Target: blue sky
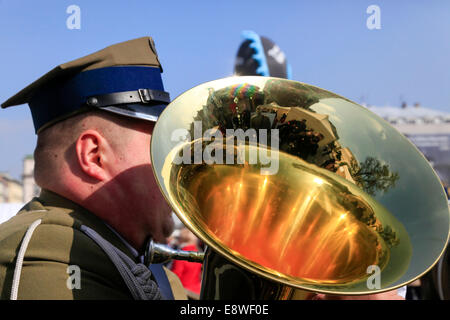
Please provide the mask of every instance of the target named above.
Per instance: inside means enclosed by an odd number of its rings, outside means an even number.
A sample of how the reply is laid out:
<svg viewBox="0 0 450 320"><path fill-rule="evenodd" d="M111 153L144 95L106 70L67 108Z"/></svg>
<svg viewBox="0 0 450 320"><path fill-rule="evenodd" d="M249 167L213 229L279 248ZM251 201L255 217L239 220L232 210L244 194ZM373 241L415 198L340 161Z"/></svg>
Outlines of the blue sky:
<svg viewBox="0 0 450 320"><path fill-rule="evenodd" d="M232 75L235 54L241 42L241 30L252 30L275 41L285 53L293 71L293 79L315 85L345 96L357 102L364 102L374 105L400 105L402 99L410 104L418 102L427 107L450 112L450 1L392 1L319 1L282 0L276 1L205 1L201 0L179 1L100 1L74 0L44 1L0 0L0 102L4 101L12 95L57 65L83 56L115 43L147 35L153 37L164 69L163 78L166 88L173 98L188 89L203 82ZM33 152L36 140L28 108L24 105L0 110L0 172L8 172L15 178L20 179L23 157ZM368 5L377 4L381 10L381 30L369 30L366 25ZM66 13L67 7L74 4L81 8L81 30L69 30L65 22L70 14Z"/></svg>

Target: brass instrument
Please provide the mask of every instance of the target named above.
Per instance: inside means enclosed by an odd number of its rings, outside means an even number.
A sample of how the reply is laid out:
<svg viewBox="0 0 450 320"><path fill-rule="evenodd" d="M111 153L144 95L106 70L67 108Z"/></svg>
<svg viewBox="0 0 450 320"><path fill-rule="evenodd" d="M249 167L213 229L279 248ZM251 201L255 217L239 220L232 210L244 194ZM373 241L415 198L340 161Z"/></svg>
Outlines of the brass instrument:
<svg viewBox="0 0 450 320"><path fill-rule="evenodd" d="M310 292L346 295L374 294L399 288L422 276L435 264L445 249L449 236L449 207L440 181L428 162L412 143L382 119L365 108L341 96L313 86L291 80L253 76L227 78L205 83L183 93L168 105L155 125L151 145L152 166L162 193L182 222L208 246L204 261L201 299L226 299L230 298L275 299L308 298Z"/></svg>

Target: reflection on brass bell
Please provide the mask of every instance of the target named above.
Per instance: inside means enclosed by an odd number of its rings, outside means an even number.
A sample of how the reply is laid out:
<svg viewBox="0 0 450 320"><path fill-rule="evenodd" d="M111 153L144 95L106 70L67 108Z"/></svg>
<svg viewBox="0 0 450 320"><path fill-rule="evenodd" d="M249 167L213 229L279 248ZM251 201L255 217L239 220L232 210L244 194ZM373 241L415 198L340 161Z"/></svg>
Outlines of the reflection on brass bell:
<svg viewBox="0 0 450 320"><path fill-rule="evenodd" d="M433 266L444 251L449 235L449 207L439 180L428 162L409 141L386 122L365 108L343 97L319 88L291 80L263 77L232 77L205 83L185 92L169 104L159 118L152 135L151 150L153 169L162 192L182 222L209 246L203 269L202 298L221 298L220 292L226 285L223 280L228 271L240 268L249 280L263 295L249 294L253 298L268 297L267 292L273 292L272 298L288 298L294 296L297 289L334 294L368 294L392 290L417 279ZM380 269L380 287L368 286L372 265Z"/></svg>

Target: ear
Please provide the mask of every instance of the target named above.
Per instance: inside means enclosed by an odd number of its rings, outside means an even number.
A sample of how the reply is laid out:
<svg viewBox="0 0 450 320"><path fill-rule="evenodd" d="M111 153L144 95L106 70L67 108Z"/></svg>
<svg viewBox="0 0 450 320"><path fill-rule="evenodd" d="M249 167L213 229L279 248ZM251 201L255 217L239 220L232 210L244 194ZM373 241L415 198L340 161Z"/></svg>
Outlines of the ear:
<svg viewBox="0 0 450 320"><path fill-rule="evenodd" d="M95 130L87 130L80 134L76 142L76 153L81 170L89 176L100 181L107 180L108 174L104 164L107 152L108 145L105 139Z"/></svg>

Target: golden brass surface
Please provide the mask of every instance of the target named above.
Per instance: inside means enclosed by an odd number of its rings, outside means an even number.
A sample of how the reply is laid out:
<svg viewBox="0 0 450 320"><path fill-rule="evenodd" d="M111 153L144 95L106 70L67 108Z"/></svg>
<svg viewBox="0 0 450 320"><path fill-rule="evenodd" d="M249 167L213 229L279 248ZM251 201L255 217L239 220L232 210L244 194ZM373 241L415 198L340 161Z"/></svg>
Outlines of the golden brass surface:
<svg viewBox="0 0 450 320"><path fill-rule="evenodd" d="M426 160L412 144L386 122L363 107L333 93L295 81L263 77L232 77L202 84L182 94L165 109L155 126L152 139L152 165L162 192L182 222L209 246L237 265L260 276L303 290L337 294L366 294L392 290L418 278L434 265L445 248L449 233L449 209L440 181ZM380 287L374 288L368 285L372 265L380 269ZM227 133L239 130L248 134L246 142L240 145Z"/></svg>

